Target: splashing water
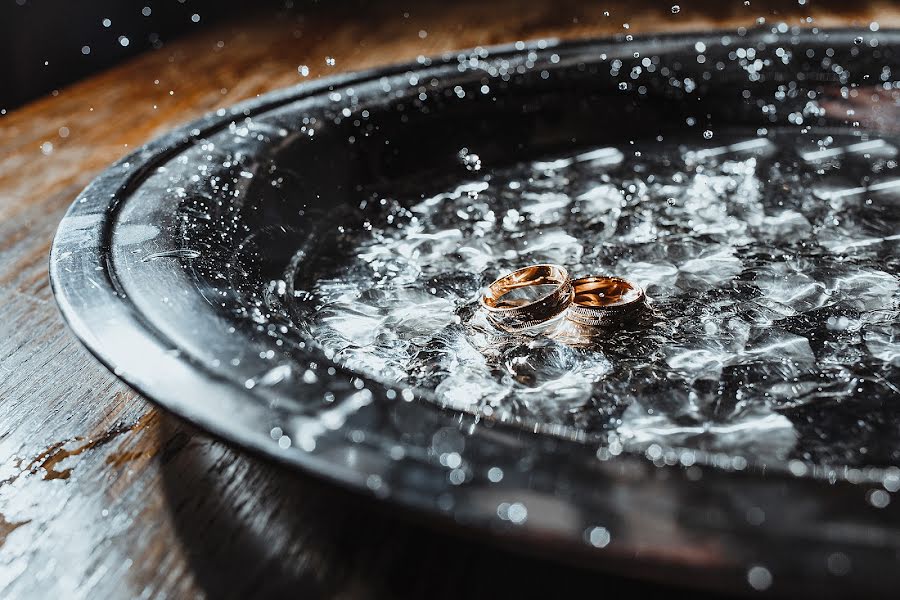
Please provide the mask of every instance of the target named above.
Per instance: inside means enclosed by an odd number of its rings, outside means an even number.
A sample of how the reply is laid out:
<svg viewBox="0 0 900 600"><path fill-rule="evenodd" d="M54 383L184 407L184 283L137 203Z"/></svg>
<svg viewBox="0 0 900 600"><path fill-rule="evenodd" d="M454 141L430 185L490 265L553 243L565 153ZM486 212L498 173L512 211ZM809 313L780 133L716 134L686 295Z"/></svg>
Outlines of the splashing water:
<svg viewBox="0 0 900 600"><path fill-rule="evenodd" d="M867 463L894 461L893 449L859 451L894 418L881 399L896 397L900 354L896 260L900 185L896 185L896 141L879 139L880 155L853 153L858 137L829 135L830 154L820 157L805 138L787 130L750 138L722 132L699 147L643 144L642 150L609 147L496 169L472 170L461 152L467 179L433 195L410 202L401 195L375 198L378 208L323 277L296 282L307 335L346 366L385 382L428 389L445 406L568 436L648 449L657 444L748 455L764 460L803 459ZM653 304L638 323L589 339L562 320L522 335L505 335L492 328L476 306L480 289L500 274L537 261L565 264L574 276L615 273L645 285ZM831 415L860 410L858 426L847 431L828 431ZM846 169L864 171L863 186L846 178Z"/></svg>

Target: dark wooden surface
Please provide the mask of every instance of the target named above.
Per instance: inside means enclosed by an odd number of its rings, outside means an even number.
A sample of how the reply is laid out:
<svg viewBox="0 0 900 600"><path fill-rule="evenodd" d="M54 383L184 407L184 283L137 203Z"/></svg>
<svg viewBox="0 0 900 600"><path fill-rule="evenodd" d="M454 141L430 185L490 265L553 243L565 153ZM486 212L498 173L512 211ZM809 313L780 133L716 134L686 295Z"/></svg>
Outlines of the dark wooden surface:
<svg viewBox="0 0 900 600"><path fill-rule="evenodd" d="M541 37L574 37L622 32L626 22L631 33L753 26L758 17L806 26L866 25L900 26L900 8L889 3L823 4L717 2L701 10L695 2L678 2L682 10L673 15L669 2L384 3L373 9L344 4L226 23L171 44L0 117L0 490L0 597L236 597L286 595L308 597L560 597L585 589L595 594L636 584L586 570L576 570L483 544L477 536L435 530L406 516L244 455L162 414L94 361L60 322L48 283L47 258L54 230L73 197L107 164L176 124L265 91L301 81L297 66L308 65L311 77L411 59L420 54Z"/></svg>

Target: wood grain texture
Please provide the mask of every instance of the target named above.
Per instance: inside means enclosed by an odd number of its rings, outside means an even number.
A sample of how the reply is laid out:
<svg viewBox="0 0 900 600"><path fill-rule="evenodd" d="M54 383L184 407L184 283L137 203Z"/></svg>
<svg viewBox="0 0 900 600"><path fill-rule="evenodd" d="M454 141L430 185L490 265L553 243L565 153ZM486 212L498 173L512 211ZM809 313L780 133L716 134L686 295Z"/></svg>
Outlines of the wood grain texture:
<svg viewBox="0 0 900 600"><path fill-rule="evenodd" d="M625 22L631 33L753 26L758 17L805 26L867 25L877 20L882 28L900 26L900 8L884 3L798 5L794 2L681 2L677 16L665 2L558 2L386 3L373 8L347 4L268 14L203 30L0 118L0 542L0 596L7 598L321 596L351 598L390 597L465 597L574 595L575 591L633 584L591 572L569 569L480 544L478 539L435 532L356 497L241 454L156 411L89 356L61 323L47 281L47 258L55 227L78 192L109 163L177 124L272 89L301 82L297 67L308 64L309 78L468 47L543 37L569 38L622 32Z"/></svg>

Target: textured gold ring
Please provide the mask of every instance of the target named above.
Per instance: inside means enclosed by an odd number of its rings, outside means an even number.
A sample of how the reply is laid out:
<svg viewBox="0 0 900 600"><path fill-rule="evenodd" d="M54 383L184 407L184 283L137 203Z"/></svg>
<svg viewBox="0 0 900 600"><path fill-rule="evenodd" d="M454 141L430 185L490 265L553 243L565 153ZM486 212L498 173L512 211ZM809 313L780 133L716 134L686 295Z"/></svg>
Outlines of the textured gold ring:
<svg viewBox="0 0 900 600"><path fill-rule="evenodd" d="M632 316L645 305L645 293L639 286L627 280L618 277L602 276L592 276L577 279L572 282L574 296L566 314L568 319L577 323L597 327L614 325Z"/></svg>
<svg viewBox="0 0 900 600"><path fill-rule="evenodd" d="M523 330L542 323L559 315L569 307L574 295L571 279L566 269L560 266L551 264L538 264L519 269L497 279L486 288L481 298L481 304L487 314L488 319L498 328L509 332ZM535 286L552 286L550 290L535 289Z"/></svg>

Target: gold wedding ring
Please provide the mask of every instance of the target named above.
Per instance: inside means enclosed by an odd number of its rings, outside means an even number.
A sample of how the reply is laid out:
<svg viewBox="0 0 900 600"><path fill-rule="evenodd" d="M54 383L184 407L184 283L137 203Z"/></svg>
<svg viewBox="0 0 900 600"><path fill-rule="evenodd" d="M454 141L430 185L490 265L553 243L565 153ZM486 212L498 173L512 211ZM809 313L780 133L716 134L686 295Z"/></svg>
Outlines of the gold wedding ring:
<svg viewBox="0 0 900 600"><path fill-rule="evenodd" d="M545 322L559 315L569 307L574 295L571 279L565 268L550 264L538 264L519 269L497 279L486 288L481 298L481 305L485 309L488 319L498 328L508 332L523 330Z"/></svg>
<svg viewBox="0 0 900 600"><path fill-rule="evenodd" d="M594 327L602 327L619 323L631 316L645 305L645 293L639 286L622 278L607 276L592 276L577 279L572 282L574 296L566 314L568 319L577 323Z"/></svg>

